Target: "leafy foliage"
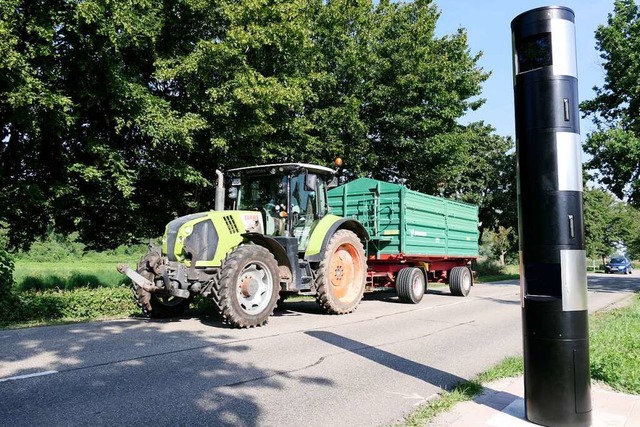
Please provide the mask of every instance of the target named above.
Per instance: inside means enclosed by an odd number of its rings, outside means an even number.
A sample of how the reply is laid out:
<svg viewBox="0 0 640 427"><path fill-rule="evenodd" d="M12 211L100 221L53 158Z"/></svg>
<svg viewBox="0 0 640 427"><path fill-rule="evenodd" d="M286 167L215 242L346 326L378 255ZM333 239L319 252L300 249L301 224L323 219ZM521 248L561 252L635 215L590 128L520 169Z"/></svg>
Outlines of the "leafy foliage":
<svg viewBox="0 0 640 427"><path fill-rule="evenodd" d="M591 374L594 379L604 381L617 390L630 393L640 394L640 295L635 295L632 302L629 306L605 312L597 313L590 320L590 334Z"/></svg>
<svg viewBox="0 0 640 427"><path fill-rule="evenodd" d="M585 248L589 258L601 258L604 264L604 258L614 253L618 249L635 241L640 234L640 216L634 208L621 201L616 200L614 196L605 190L597 188L587 188L584 192L584 215L585 237Z"/></svg>
<svg viewBox="0 0 640 427"><path fill-rule="evenodd" d="M13 276L15 265L12 257L5 249L0 246L0 299L2 299L2 295L10 291L14 283Z"/></svg>
<svg viewBox="0 0 640 427"><path fill-rule="evenodd" d="M640 84L637 77L640 73L640 58L636 55L640 48L640 10L635 0L615 0L613 13L609 14L607 25L600 25L596 32L597 48L601 53L605 75L605 83L600 87L595 88L596 98L581 103L581 108L584 114L592 118L598 129L586 139L584 150L593 157L587 163L587 167L594 170L594 176L620 199L627 198L635 207L640 205Z"/></svg>
<svg viewBox="0 0 640 427"><path fill-rule="evenodd" d="M482 246L483 250L488 257L493 260L499 260L501 266L505 266L505 256L511 251L516 251L517 236L512 227L508 227L498 226L496 230L485 229L482 234Z"/></svg>
<svg viewBox="0 0 640 427"><path fill-rule="evenodd" d="M108 317L125 317L134 315L139 312L131 295L131 290L127 287L118 287L116 288L101 288L95 289L81 288L68 291L51 290L41 291L27 291L18 293L7 299L0 299L0 325L4 325L27 322L40 322L84 320Z"/></svg>
<svg viewBox="0 0 640 427"><path fill-rule="evenodd" d="M161 234L164 226L172 217L210 208L216 168L292 160L326 164L338 154L345 158L352 173L405 183L416 190L480 204L483 226L513 226L515 161L509 154L513 141L494 135L494 129L482 122L461 126L458 119L481 105L481 84L490 75L478 66L479 53L470 53L464 29L440 38L434 34L439 12L431 1L400 2L361 0L274 0L220 1L180 0L113 2L106 0L35 2L8 0L0 4L0 121L2 125L0 139L0 221L7 222L11 247L26 247L52 229L61 234L75 233L88 250L110 248Z"/></svg>

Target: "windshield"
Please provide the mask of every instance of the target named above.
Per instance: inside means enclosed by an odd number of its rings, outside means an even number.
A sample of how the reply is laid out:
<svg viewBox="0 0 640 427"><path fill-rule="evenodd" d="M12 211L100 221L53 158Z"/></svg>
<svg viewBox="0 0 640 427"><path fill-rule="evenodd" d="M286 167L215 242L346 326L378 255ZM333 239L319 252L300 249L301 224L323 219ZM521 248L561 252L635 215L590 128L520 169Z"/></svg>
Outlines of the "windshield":
<svg viewBox="0 0 640 427"><path fill-rule="evenodd" d="M239 188L238 201L238 208L241 210L252 210L258 208L263 208L269 205L286 205L287 197L286 180L287 176L268 175L260 176L244 177Z"/></svg>
<svg viewBox="0 0 640 427"><path fill-rule="evenodd" d="M623 264L625 263L625 259L623 258L614 258L609 262L619 264Z"/></svg>

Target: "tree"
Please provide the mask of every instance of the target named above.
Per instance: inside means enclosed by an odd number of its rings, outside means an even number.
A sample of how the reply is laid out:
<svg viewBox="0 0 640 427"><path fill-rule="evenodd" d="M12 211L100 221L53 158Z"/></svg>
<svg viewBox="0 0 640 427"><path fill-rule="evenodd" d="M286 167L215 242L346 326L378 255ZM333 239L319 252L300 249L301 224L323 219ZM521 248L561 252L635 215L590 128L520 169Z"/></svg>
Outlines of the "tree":
<svg viewBox="0 0 640 427"><path fill-rule="evenodd" d="M508 227L498 226L496 230L490 229L485 229L482 235L482 242L485 249L490 257L498 259L501 266L505 266L505 257L509 251L513 251L517 241L517 236L512 227Z"/></svg>
<svg viewBox="0 0 640 427"><path fill-rule="evenodd" d="M469 52L465 31L461 29L456 34L439 38L434 35L439 12L432 2L392 3L384 0L374 7L370 1L333 0L325 3L316 3L313 16L313 37L317 51L319 71L313 84L316 95L305 107L313 124L312 135L322 142L320 152L312 160L343 156L352 172L383 180L399 181L418 191L457 199L480 205L480 219L484 227L516 226L515 157L507 153L513 150L513 141L494 134L494 128L481 122L462 126L457 121L469 110L477 109L484 101L475 97L480 94L481 83L490 75L476 65L481 53L473 55Z"/></svg>
<svg viewBox="0 0 640 427"><path fill-rule="evenodd" d="M495 230L499 227L510 228L517 234L518 223L517 214L516 173L516 160L512 138L499 136L494 133L494 128L483 123L471 123L466 128L464 133L465 149L464 154L458 157L463 167L460 173L446 178L438 189L439 195L458 199L465 202L479 205L479 218L482 228L489 228Z"/></svg>
<svg viewBox="0 0 640 427"><path fill-rule="evenodd" d="M594 177L619 198L626 199L635 206L640 206L640 84L637 77L640 73L640 58L637 54L640 49L640 10L634 0L615 0L613 13L609 14L607 24L599 26L596 32L597 48L601 53L605 75L605 83L600 87L595 87L596 98L581 103L581 108L585 116L591 117L596 125L596 131L589 135L584 145L585 152L593 156L586 164L587 168L594 170Z"/></svg>
<svg viewBox="0 0 640 427"><path fill-rule="evenodd" d="M481 204L482 224L510 226L512 203L501 209L501 200L511 198L514 166L511 140L494 135L494 129L484 123L458 124L465 112L480 107L481 84L489 75L478 66L479 53L470 53L465 30L437 38L434 32L439 13L431 1L400 2L361 0L273 0L221 1L179 0L116 2L107 0L53 1L6 0L0 4L0 124L0 222L7 224L10 247L25 247L49 229L65 234L76 232L89 249L111 248L138 238L161 235L167 221L176 216L211 208L215 169L278 161L305 161L323 164L340 154L354 174L401 182L417 190Z"/></svg>
<svg viewBox="0 0 640 427"><path fill-rule="evenodd" d="M609 256L617 250L634 242L638 235L637 231L640 217L635 209L625 203L615 199L615 197L605 190L598 188L587 188L584 192L584 215L585 237L585 247L588 257L592 258L599 257L605 263L605 257Z"/></svg>
<svg viewBox="0 0 640 427"><path fill-rule="evenodd" d="M154 46L163 22L163 16L148 2L111 2L104 0L77 2L29 2L14 0L2 3L0 35L3 56L12 59L3 61L0 86L0 120L3 125L0 149L1 181L0 219L9 223L10 244L15 247L28 245L51 225L63 232L79 231L82 238L90 247L102 248L112 246L136 236L158 217L165 218L156 207L162 191L169 196L163 197L162 208L166 213L184 210L185 202L179 195L187 193L186 188L206 185L207 181L190 164L188 157L194 131L202 127L202 121L191 114L178 112L161 96L152 74L156 54ZM162 180L174 184L162 188Z"/></svg>

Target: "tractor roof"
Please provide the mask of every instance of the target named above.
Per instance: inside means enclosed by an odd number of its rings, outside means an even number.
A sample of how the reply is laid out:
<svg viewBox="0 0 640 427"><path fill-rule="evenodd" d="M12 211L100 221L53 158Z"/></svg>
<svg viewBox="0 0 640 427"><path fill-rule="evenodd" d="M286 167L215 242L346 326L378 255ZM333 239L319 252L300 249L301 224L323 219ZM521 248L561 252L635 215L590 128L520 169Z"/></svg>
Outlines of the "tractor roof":
<svg viewBox="0 0 640 427"><path fill-rule="evenodd" d="M327 175L332 175L336 172L332 169L327 167L317 165L302 163L282 163L278 164L273 164L253 166L233 169L228 170L228 173L235 174L240 173L257 174L264 173L287 172L297 171L301 169L304 169L312 173Z"/></svg>

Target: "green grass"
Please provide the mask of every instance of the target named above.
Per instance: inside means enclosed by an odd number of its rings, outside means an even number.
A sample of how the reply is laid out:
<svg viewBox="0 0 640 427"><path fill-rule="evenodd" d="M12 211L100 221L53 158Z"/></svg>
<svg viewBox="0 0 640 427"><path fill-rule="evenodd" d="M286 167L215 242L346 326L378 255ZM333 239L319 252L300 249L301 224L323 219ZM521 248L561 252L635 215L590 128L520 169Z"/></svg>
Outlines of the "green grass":
<svg viewBox="0 0 640 427"><path fill-rule="evenodd" d="M519 274L497 274L495 275L486 275L478 276L475 281L477 283L486 283L502 281L507 280L516 280L520 278Z"/></svg>
<svg viewBox="0 0 640 427"><path fill-rule="evenodd" d="M602 381L617 390L629 393L640 394L640 294L634 296L633 302L629 306L604 312L598 312L590 317L590 352L591 374L593 379Z"/></svg>
<svg viewBox="0 0 640 427"><path fill-rule="evenodd" d="M34 290L63 289L67 290L84 287L94 288L103 287L117 287L129 282L127 278L116 271L117 262L113 261L40 262L28 261L16 261L15 266L14 278L15 282L14 289L18 291ZM136 266L137 260L122 260L128 262L130 266Z"/></svg>
<svg viewBox="0 0 640 427"><path fill-rule="evenodd" d="M144 316L135 303L130 286L124 286L92 289L88 288L80 288L69 290L49 290L39 291L31 290L10 294L0 299L0 328L15 328L110 319L118 319ZM216 315L212 301L208 299L196 297L190 308L185 312L186 316L199 316Z"/></svg>
<svg viewBox="0 0 640 427"><path fill-rule="evenodd" d="M519 265L510 265L500 266L493 262L479 262L475 268L477 273L476 282L479 283L485 283L498 281L519 279Z"/></svg>
<svg viewBox="0 0 640 427"><path fill-rule="evenodd" d="M423 405L406 418L403 422L397 425L404 427L416 427L425 425L426 423L440 414L449 411L457 404L464 401L472 400L482 392L483 388L482 384L490 382L501 378L517 376L523 374L523 363L521 357L508 357L497 365L482 373L470 380L458 384L449 391L442 392L439 397Z"/></svg>
<svg viewBox="0 0 640 427"><path fill-rule="evenodd" d="M628 306L608 311L598 312L590 316L590 370L592 380L601 381L616 390L640 395L640 294L636 294ZM451 410L456 404L473 399L482 392L482 385L498 379L522 375L524 371L522 357L508 357L500 363L470 380L456 385L452 390L443 392L438 398L421 406L397 426L415 427L424 425L441 413Z"/></svg>
<svg viewBox="0 0 640 427"><path fill-rule="evenodd" d="M0 327L15 327L83 321L110 318L121 318L139 315L140 311L134 301L129 287L117 287L92 289L87 287L68 290L30 290L19 292L13 292L0 298Z"/></svg>

